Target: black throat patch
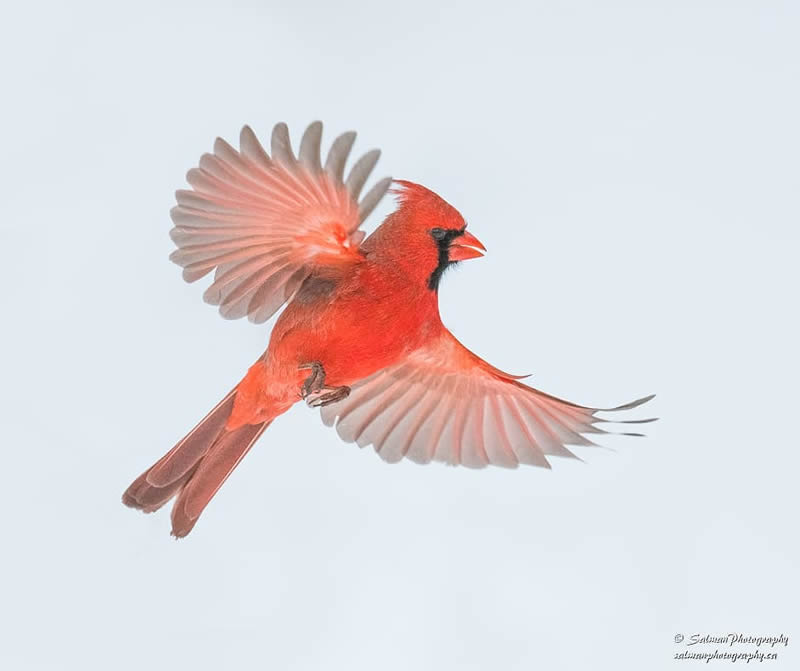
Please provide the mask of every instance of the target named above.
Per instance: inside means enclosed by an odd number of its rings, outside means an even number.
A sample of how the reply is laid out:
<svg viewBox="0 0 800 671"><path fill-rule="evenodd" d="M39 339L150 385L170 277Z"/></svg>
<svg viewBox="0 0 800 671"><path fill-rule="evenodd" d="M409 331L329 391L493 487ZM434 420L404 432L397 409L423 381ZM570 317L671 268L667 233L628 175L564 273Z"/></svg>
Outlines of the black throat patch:
<svg viewBox="0 0 800 671"><path fill-rule="evenodd" d="M465 230L455 230L451 229L446 231L445 235L440 239L433 238L438 248L438 265L428 279L428 288L434 291L438 291L439 283L444 272L451 264L456 263L449 260L449 247L452 240L463 235Z"/></svg>

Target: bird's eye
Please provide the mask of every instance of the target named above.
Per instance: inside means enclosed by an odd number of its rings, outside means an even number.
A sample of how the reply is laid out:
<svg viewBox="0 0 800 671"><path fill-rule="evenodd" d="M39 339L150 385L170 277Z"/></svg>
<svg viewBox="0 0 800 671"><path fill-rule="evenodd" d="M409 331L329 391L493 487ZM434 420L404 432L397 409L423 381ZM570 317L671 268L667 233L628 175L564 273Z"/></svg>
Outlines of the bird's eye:
<svg viewBox="0 0 800 671"><path fill-rule="evenodd" d="M447 234L446 230L439 228L433 228L430 232L432 236L435 240L440 241L445 238Z"/></svg>

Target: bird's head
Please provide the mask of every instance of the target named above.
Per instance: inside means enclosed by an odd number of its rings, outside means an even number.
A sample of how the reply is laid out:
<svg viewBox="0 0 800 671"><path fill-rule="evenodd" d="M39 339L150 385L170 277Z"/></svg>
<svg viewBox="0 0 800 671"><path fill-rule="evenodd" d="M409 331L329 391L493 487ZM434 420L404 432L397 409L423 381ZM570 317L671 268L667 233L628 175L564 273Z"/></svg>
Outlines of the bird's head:
<svg viewBox="0 0 800 671"><path fill-rule="evenodd" d="M461 214L441 197L423 186L403 180L394 180L395 187L391 191L398 197L399 207L381 227L387 236L392 238L393 254L398 262L404 265L406 270L425 279L428 288L436 292L443 272L455 263L482 256L485 248L477 238L466 230L466 224Z"/></svg>

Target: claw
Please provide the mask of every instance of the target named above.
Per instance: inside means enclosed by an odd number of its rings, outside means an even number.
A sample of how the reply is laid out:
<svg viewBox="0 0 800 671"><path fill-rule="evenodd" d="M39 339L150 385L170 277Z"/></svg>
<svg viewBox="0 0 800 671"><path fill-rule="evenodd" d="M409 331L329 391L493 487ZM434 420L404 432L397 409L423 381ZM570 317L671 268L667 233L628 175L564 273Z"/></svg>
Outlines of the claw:
<svg viewBox="0 0 800 671"><path fill-rule="evenodd" d="M307 402L310 407L314 408L323 407L347 398L349 396L351 389L347 386L341 386L339 387L333 388L329 391Z"/></svg>

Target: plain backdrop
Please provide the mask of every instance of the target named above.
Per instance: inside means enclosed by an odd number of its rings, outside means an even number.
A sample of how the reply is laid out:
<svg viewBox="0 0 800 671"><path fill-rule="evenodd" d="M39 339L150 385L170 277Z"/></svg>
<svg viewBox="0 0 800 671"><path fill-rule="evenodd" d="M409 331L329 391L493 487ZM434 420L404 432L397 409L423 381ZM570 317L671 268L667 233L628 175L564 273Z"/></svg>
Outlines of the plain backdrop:
<svg viewBox="0 0 800 671"><path fill-rule="evenodd" d="M606 669L683 669L675 634L740 632L790 635L790 644L768 668L800 668L797 508L798 230L800 171L800 6L794 2L676 2L380 3L31 3L2 9L2 339L2 590L0 666L7 669ZM533 374L532 385L577 402L604 407L655 392L658 397L634 416L659 415L645 439L607 438L604 449L576 448L585 463L555 459L554 469L483 470L384 463L369 449L345 444L304 405L278 419L219 493L188 540L170 539L168 511L146 516L121 506L121 491L217 402L267 345L268 327L225 321L200 299L207 282L187 286L168 259L172 193L218 134L234 142L244 122L266 139L274 122L287 121L295 141L312 119L325 121L324 148L336 133L357 129L357 149L382 148L376 178L387 174L424 183L459 208L490 253L446 275L440 294L442 318L464 343L504 370ZM393 206L388 198L366 225L370 231Z"/></svg>

